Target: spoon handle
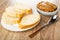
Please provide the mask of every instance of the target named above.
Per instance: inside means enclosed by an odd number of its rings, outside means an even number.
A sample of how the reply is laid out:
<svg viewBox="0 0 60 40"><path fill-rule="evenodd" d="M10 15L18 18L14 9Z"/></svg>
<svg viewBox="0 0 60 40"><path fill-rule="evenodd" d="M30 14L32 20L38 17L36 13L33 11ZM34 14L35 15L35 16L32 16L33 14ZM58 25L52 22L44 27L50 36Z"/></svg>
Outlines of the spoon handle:
<svg viewBox="0 0 60 40"><path fill-rule="evenodd" d="M49 25L55 22L56 21L58 16L57 15L53 15L55 16L52 16L48 22L37 29L36 31L29 35L30 38L34 37L36 34L48 25Z"/></svg>

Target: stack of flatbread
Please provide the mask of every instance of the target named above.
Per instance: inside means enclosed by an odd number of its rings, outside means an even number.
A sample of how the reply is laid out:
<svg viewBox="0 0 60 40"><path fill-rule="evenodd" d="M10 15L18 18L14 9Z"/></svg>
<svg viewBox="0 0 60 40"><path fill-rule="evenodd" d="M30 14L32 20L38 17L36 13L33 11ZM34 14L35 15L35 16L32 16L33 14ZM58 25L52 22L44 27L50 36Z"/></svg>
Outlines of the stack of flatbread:
<svg viewBox="0 0 60 40"><path fill-rule="evenodd" d="M21 7L14 6L10 6L6 8L5 12L4 12L2 17L2 21L7 24L18 24L19 28L24 29L24 28L28 28L36 24L40 21L40 15L39 14L35 14L35 12L33 15L33 10L31 8Z"/></svg>

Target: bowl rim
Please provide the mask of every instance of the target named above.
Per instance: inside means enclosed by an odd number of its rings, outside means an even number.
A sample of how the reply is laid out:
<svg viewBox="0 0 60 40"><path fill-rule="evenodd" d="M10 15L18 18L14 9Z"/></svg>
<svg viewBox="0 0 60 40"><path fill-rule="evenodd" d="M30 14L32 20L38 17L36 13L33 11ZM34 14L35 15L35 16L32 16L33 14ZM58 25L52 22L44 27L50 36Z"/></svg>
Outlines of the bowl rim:
<svg viewBox="0 0 60 40"><path fill-rule="evenodd" d="M57 9L55 11L51 12L46 12L36 7L36 9L39 9L37 10L41 11L45 13L51 13L55 12L59 10L59 6L57 6Z"/></svg>
<svg viewBox="0 0 60 40"><path fill-rule="evenodd" d="M40 14L46 15L47 16L51 16L57 14L57 13L59 10L59 5L58 7L55 11L51 12L46 12L41 10L36 7L37 12Z"/></svg>

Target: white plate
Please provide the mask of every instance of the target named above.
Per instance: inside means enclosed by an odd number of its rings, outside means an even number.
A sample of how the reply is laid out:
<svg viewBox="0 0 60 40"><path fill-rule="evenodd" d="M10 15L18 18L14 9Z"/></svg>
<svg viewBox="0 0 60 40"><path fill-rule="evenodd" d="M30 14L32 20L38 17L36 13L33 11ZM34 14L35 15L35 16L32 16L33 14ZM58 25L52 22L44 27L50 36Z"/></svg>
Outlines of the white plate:
<svg viewBox="0 0 60 40"><path fill-rule="evenodd" d="M14 25L4 23L1 18L1 23L4 28L9 30L12 31L24 31L34 28L40 21L39 19L39 22L29 28L21 29L18 27L18 24L12 24ZM33 14L39 14L34 8L33 9Z"/></svg>

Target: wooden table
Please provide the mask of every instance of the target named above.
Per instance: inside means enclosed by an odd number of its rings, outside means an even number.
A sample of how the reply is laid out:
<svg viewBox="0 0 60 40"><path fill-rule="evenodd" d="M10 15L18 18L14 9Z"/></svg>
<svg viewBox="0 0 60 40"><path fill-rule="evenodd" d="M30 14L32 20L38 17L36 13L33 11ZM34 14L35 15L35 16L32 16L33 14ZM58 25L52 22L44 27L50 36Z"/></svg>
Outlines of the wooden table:
<svg viewBox="0 0 60 40"><path fill-rule="evenodd" d="M34 37L32 38L30 38L27 36L36 30L36 28L23 32L15 32L9 31L4 28L1 26L0 27L0 40L60 40L60 20L55 23L49 26L48 26L41 31ZM8 1L7 1L1 5L0 8L0 18L1 20L2 13L7 6L5 5L8 5ZM59 0L58 1L59 6L60 5L59 1L60 1L60 0ZM60 14L58 15L59 17L60 19ZM60 11L58 12L59 14L60 12Z"/></svg>

